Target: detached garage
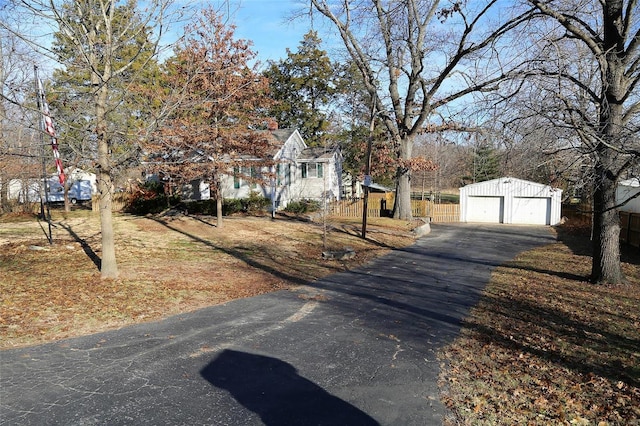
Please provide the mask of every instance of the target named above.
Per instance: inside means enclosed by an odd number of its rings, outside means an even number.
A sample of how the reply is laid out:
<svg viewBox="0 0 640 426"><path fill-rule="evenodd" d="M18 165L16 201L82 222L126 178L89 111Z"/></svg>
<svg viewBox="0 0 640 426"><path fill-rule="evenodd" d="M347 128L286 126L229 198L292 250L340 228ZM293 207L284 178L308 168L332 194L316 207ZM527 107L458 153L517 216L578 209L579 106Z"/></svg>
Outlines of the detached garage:
<svg viewBox="0 0 640 426"><path fill-rule="evenodd" d="M555 225L560 223L562 190L538 183L507 177L468 185L460 189L460 222L472 222L518 224L543 225Z"/></svg>

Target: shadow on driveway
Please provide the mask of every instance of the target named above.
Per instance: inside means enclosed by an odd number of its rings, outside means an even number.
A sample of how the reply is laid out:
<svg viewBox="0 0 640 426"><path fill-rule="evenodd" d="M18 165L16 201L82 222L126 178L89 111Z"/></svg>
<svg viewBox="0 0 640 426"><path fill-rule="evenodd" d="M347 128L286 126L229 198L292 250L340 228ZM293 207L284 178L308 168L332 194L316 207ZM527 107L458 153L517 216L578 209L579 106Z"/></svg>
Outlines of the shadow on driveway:
<svg viewBox="0 0 640 426"><path fill-rule="evenodd" d="M311 425L351 425L372 426L380 424L368 415L352 405L330 394L313 382L299 375L293 366L276 358L227 349L201 371L201 375L215 387L226 390L242 405L259 416L266 426Z"/></svg>

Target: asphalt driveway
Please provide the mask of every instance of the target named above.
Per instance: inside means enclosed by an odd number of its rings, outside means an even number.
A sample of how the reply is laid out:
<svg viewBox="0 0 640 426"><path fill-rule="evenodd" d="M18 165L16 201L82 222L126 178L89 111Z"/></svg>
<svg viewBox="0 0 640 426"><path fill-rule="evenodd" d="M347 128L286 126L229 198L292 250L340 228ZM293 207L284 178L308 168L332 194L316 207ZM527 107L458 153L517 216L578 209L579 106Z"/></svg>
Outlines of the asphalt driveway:
<svg viewBox="0 0 640 426"><path fill-rule="evenodd" d="M439 425L446 409L439 402L437 383L439 364L435 353L457 335L462 319L478 299L492 269L524 250L555 241L550 229L545 227L470 225L433 225L433 232L410 247L392 253L358 269L331 276L294 291L283 291L236 301L156 322L45 345L0 352L0 423L10 425L398 425Z"/></svg>

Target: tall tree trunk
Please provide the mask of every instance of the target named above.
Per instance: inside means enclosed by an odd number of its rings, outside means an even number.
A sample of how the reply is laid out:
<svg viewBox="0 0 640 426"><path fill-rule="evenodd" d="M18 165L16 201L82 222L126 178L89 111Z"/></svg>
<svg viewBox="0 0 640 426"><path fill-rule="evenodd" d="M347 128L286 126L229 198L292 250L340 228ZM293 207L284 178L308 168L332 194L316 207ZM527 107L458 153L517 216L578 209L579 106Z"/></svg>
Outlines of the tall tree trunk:
<svg viewBox="0 0 640 426"><path fill-rule="evenodd" d="M215 178L215 187L216 209L216 227L220 230L223 226L223 200L221 182L219 178Z"/></svg>
<svg viewBox="0 0 640 426"><path fill-rule="evenodd" d="M394 208L394 213L393 217L396 219L407 220L412 220L413 216L412 215L411 200L410 196L411 192L411 183L410 172L403 168L399 168L396 186L396 196Z"/></svg>
<svg viewBox="0 0 640 426"><path fill-rule="evenodd" d="M0 213L8 204L8 187L9 179L4 176L0 176ZM4 43L0 43L0 94L4 94L4 86L6 78L2 45ZM5 145L3 126L6 119L6 114L4 102L0 102L0 144Z"/></svg>
<svg viewBox="0 0 640 426"><path fill-rule="evenodd" d="M107 133L107 116L106 112L107 96L107 86L103 84L97 91L96 96L96 132L98 147L98 188L100 215L102 249L101 270L101 279L115 279L118 275L118 271L115 253L115 241L113 229L112 210L112 203L113 187L111 175L110 146Z"/></svg>
<svg viewBox="0 0 640 426"><path fill-rule="evenodd" d="M69 197L69 192L70 188L68 182L68 177L64 184L64 210L65 212L69 212L71 211L71 207Z"/></svg>
<svg viewBox="0 0 640 426"><path fill-rule="evenodd" d="M594 195L593 251L591 281L598 284L616 284L623 283L625 279L621 268L619 234L620 236L620 224L618 212L614 207L616 203L615 197L617 181L609 177L603 167L599 167Z"/></svg>
<svg viewBox="0 0 640 426"><path fill-rule="evenodd" d="M218 196L216 199L216 210L217 214L216 221L216 227L220 229L223 225L223 214L222 210L223 208L223 203L222 198Z"/></svg>
<svg viewBox="0 0 640 426"><path fill-rule="evenodd" d="M616 193L620 166L617 159L617 154L611 146L618 146L621 135L623 111L621 97L618 93L620 89L620 80L618 75L623 67L616 67L616 62L608 61L609 68L606 73L607 83L600 113L600 125L602 142L597 145L596 153L594 203L594 223L593 254L591 278L592 283L611 284L619 284L625 281L620 262L620 245L619 241L620 227L619 214L616 205Z"/></svg>
<svg viewBox="0 0 640 426"><path fill-rule="evenodd" d="M397 170L396 180L396 193L393 216L395 219L408 220L412 220L411 195L411 173L408 164L412 157L413 137L406 134L401 140L399 144L398 157L400 161L400 165Z"/></svg>
<svg viewBox="0 0 640 426"><path fill-rule="evenodd" d="M627 92L624 86L624 41L619 31L622 22L623 0L608 0L603 4L604 18L604 59L601 70L603 83L603 91L600 106L600 117L601 141L596 148L596 161L595 170L596 176L594 196L594 229L592 270L591 281L595 283L608 284L622 284L625 280L621 267L619 239L620 225L615 197L621 164L613 147L620 146L623 131L624 99Z"/></svg>
<svg viewBox="0 0 640 426"><path fill-rule="evenodd" d="M8 180L0 176L0 213L4 212L4 208L8 206L8 190L7 186Z"/></svg>

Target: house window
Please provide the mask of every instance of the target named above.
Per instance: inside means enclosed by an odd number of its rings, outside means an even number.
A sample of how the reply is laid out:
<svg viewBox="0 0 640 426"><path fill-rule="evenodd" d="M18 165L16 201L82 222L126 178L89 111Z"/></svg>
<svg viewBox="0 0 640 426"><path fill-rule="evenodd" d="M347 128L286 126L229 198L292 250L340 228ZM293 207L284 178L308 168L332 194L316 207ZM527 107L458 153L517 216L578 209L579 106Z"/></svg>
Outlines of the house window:
<svg viewBox="0 0 640 426"><path fill-rule="evenodd" d="M237 166L233 168L233 178L234 188L238 189L242 186L248 186L252 188L257 188L257 181L260 175L260 174L257 168L253 166L249 167L244 166L242 167L237 167Z"/></svg>
<svg viewBox="0 0 640 426"><path fill-rule="evenodd" d="M258 170L253 166L251 166L250 169L250 176L251 178L250 187L254 189L257 187L257 183L256 182L259 176Z"/></svg>
<svg viewBox="0 0 640 426"><path fill-rule="evenodd" d="M301 163L301 172L302 178L323 178L323 163Z"/></svg>
<svg viewBox="0 0 640 426"><path fill-rule="evenodd" d="M277 186L281 186L284 181L284 185L287 186L291 184L291 164L287 163L288 164L277 164L276 167Z"/></svg>
<svg viewBox="0 0 640 426"><path fill-rule="evenodd" d="M242 186L248 186L251 188L256 188L257 184L256 185L257 172L256 168L252 166L250 167L244 166L240 169L241 173L241 177L243 178Z"/></svg>

